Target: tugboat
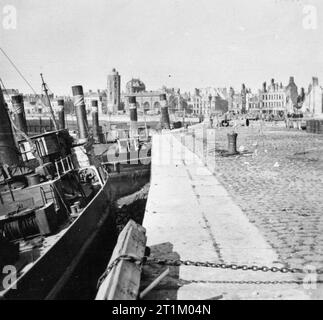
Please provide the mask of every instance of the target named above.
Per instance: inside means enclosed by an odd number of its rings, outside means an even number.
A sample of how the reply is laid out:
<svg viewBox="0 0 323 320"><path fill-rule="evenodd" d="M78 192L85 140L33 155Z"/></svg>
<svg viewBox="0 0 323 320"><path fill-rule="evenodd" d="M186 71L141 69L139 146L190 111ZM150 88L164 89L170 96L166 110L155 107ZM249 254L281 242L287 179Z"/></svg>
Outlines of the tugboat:
<svg viewBox="0 0 323 320"><path fill-rule="evenodd" d="M10 117L0 87L0 299L32 299L36 300L47 299L55 299L104 223L116 224L110 208L112 198L108 173L93 154L93 139L89 137L82 86L77 86L73 88L79 133L79 142L75 145L66 129L60 128L51 132L29 137L24 132L23 121L19 121L15 124ZM11 265L16 271L16 281L7 284L3 279L6 275L2 273L3 267ZM20 98L13 98L13 103L19 106L17 114L18 120L23 118L24 114ZM16 142L13 130L17 124L21 139Z"/></svg>
<svg viewBox="0 0 323 320"><path fill-rule="evenodd" d="M135 178L139 176L150 175L151 149L151 138L148 134L147 126L145 125L144 135L140 134L140 129L138 126L138 121L136 101L136 96L129 96L130 114L130 122L127 129L117 130L114 133L115 139L103 142L103 137L98 119L98 102L95 100L92 101L92 129L93 137L95 141L94 150L102 165L106 169L109 174L110 178L117 179L131 176Z"/></svg>

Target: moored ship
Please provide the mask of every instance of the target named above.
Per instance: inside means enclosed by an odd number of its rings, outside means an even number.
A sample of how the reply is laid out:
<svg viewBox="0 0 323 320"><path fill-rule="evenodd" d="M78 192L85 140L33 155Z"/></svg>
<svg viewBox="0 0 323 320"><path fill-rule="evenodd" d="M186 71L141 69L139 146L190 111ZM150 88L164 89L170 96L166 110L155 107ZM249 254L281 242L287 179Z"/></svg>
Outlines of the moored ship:
<svg viewBox="0 0 323 320"><path fill-rule="evenodd" d="M24 128L20 126L17 131L24 137L15 142L12 126L16 126L9 117L1 89L0 96L0 246L0 268L9 265L14 266L17 271L17 280L0 288L0 297L4 299L54 299L63 287L103 224L108 220L113 226L114 220L110 207L112 199L111 190L107 172L93 154L93 141L85 130L80 130L79 143L74 146L71 138L66 130L61 129L30 137L23 132ZM84 129L87 125L84 113L84 101L81 95L75 101L75 106L78 111L78 126ZM72 89L79 90L79 86ZM2 286L4 282L0 279Z"/></svg>

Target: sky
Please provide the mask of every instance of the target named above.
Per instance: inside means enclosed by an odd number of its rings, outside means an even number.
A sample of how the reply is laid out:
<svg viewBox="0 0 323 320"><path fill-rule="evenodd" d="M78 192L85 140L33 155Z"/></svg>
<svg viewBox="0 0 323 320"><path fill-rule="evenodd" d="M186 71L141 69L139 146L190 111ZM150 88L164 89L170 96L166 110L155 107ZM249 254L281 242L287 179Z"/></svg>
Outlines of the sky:
<svg viewBox="0 0 323 320"><path fill-rule="evenodd" d="M38 93L41 89L41 82L39 74L43 73L51 91L58 95L71 94L71 86L82 84L85 90L106 89L107 75L115 67L122 76L122 90L132 77L138 77L145 83L148 90L160 89L163 85L170 87L179 87L183 92L209 86L241 88L242 83L253 89L260 88L263 82L274 78L286 85L290 76L294 76L297 85L307 88L313 76L318 76L323 84L323 0L318 0L0 0L0 44ZM25 93L32 92L14 69L0 52L0 76L7 88L15 88ZM15 6L17 13L17 28L8 30L3 27L5 16L2 9L7 5ZM309 6L316 11L310 11L310 22L308 10Z"/></svg>

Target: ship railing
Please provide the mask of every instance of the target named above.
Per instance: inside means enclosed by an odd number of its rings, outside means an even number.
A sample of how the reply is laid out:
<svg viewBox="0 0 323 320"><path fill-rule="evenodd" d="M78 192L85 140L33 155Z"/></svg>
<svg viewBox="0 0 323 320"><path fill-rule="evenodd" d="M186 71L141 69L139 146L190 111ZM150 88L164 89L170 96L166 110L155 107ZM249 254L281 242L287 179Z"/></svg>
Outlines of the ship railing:
<svg viewBox="0 0 323 320"><path fill-rule="evenodd" d="M65 174L75 169L74 166L71 156L67 156L67 157L59 159L60 160L55 161L55 166L58 177L60 177Z"/></svg>
<svg viewBox="0 0 323 320"><path fill-rule="evenodd" d="M117 168L117 166L118 164L129 163L130 160L130 165L132 161L139 161L137 162L144 160L146 161L147 160L151 161L151 157L139 157L141 158L136 158L132 160L130 159L131 160L126 159L128 160L121 160L111 161L100 163L105 166L106 165L113 165L114 167L115 172Z"/></svg>
<svg viewBox="0 0 323 320"><path fill-rule="evenodd" d="M53 202L55 206L56 211L57 210L60 208L56 198L55 195L55 191L53 186L51 184L49 187L49 190L44 190L44 188L42 187L40 187L41 194L43 201L43 202L45 205L50 203Z"/></svg>

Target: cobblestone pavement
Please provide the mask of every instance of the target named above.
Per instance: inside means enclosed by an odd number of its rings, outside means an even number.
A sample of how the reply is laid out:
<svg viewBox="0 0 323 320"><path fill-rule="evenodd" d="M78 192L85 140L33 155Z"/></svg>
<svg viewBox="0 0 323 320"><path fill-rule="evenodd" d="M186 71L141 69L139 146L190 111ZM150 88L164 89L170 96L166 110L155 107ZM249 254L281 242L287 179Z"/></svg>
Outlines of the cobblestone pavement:
<svg viewBox="0 0 323 320"><path fill-rule="evenodd" d="M252 223L258 227L266 239L278 253L282 263L289 267L323 268L323 135L316 135L292 129L288 129L273 125L254 123L249 127L240 127L235 130L238 134L237 144L243 151L240 155L225 157L221 154L221 150L226 150L228 146L227 134L232 132L232 128L207 129L207 145L206 160L208 167L212 170L219 181L223 184L234 200L242 209ZM191 129L181 136L182 142L192 150L203 157L203 129L195 129L195 139Z"/></svg>

